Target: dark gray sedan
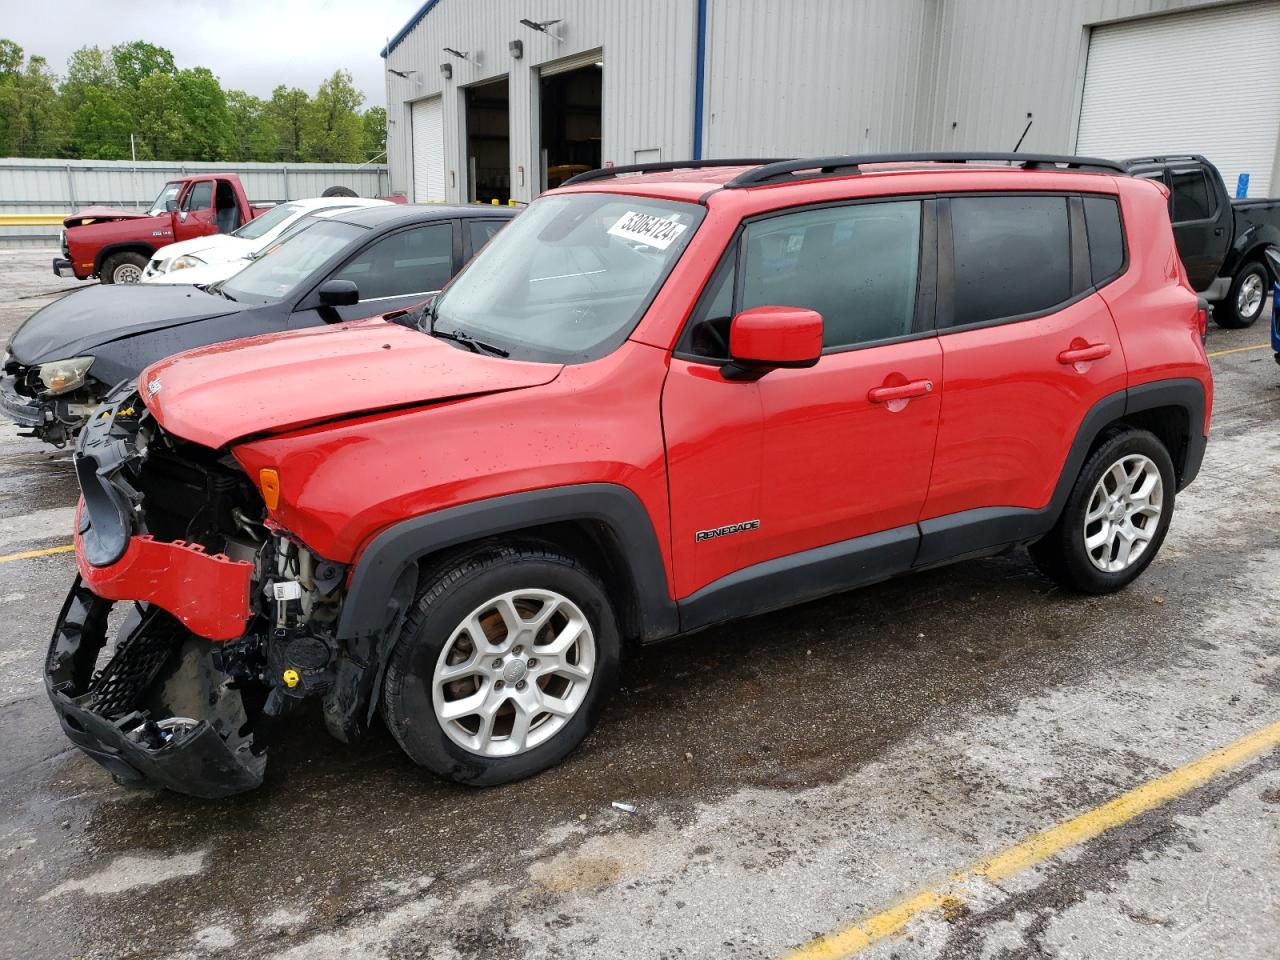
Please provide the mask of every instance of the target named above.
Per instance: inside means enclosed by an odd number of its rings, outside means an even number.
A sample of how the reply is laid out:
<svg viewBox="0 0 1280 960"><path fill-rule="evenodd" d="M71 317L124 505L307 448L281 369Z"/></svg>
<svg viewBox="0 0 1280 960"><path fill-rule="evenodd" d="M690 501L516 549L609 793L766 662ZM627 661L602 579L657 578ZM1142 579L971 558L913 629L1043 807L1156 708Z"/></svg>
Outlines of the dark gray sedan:
<svg viewBox="0 0 1280 960"><path fill-rule="evenodd" d="M80 429L90 412L114 385L137 377L147 365L183 350L234 339L384 314L420 303L440 289L517 211L506 208L473 206L397 205L353 209L301 223L237 274L211 286L160 285L97 285L76 291L44 307L28 318L11 339L0 379L0 407L8 417L36 437L61 447Z"/></svg>

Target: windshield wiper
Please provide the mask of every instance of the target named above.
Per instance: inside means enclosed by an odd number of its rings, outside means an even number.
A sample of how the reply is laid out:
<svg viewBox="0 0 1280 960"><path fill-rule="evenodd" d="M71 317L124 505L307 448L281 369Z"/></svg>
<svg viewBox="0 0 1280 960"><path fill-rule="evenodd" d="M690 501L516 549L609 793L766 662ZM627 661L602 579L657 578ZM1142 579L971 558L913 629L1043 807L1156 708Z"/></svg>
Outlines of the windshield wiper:
<svg viewBox="0 0 1280 960"><path fill-rule="evenodd" d="M503 358L509 357L509 351L491 344L476 339L458 330L450 332L432 329L430 335L457 343L476 353L484 352Z"/></svg>
<svg viewBox="0 0 1280 960"><path fill-rule="evenodd" d="M238 302L235 298L225 292L222 288L225 281L217 281L219 282L199 287L207 292L218 295L233 302Z"/></svg>

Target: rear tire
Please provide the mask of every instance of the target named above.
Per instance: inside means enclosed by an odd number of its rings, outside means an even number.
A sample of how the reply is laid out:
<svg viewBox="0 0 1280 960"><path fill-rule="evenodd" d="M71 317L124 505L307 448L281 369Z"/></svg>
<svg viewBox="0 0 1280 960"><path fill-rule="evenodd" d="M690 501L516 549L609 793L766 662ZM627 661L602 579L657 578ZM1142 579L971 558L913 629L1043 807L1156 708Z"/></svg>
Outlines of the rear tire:
<svg viewBox="0 0 1280 960"><path fill-rule="evenodd" d="M1239 329L1253 326L1262 314L1271 284L1269 273L1265 265L1258 261L1250 261L1242 266L1233 279L1226 298L1214 305L1214 319L1218 326L1229 329Z"/></svg>
<svg viewBox="0 0 1280 960"><path fill-rule="evenodd" d="M1110 430L1084 464L1059 519L1050 533L1028 549L1039 570L1062 586L1088 595L1116 592L1135 580L1153 560L1165 537L1173 513L1177 479L1167 449L1153 433L1135 428L1123 427Z"/></svg>
<svg viewBox="0 0 1280 960"><path fill-rule="evenodd" d="M100 273L101 282L108 284L135 284L141 282L144 269L149 259L142 254L131 252L121 252L109 256L103 263Z"/></svg>
<svg viewBox="0 0 1280 960"><path fill-rule="evenodd" d="M429 570L388 663L381 704L385 724L411 760L443 778L477 786L497 785L530 776L558 763L588 735L617 682L622 643L605 588L579 561L537 544L513 546L484 545Z"/></svg>

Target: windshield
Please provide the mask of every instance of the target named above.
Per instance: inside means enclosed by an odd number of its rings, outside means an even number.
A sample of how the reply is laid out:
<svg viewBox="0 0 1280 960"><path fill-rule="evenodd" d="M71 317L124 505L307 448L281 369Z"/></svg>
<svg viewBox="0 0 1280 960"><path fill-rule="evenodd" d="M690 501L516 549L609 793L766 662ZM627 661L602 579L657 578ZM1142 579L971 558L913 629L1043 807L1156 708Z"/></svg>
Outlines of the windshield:
<svg viewBox="0 0 1280 960"><path fill-rule="evenodd" d="M607 354L627 337L687 245L706 210L694 204L619 195L582 193L543 196L501 231L467 266L436 302L434 330L447 334L456 332L494 344L518 358L572 362L590 360Z"/></svg>
<svg viewBox="0 0 1280 960"><path fill-rule="evenodd" d="M274 243L255 260L222 284L221 290L236 301L278 301L287 298L319 267L366 232L366 228L334 221L313 221L306 229L294 232Z"/></svg>
<svg viewBox="0 0 1280 960"><path fill-rule="evenodd" d="M282 204L271 209L259 216L249 221L230 235L244 239L258 239L271 230L297 214L303 209L298 204Z"/></svg>
<svg viewBox="0 0 1280 960"><path fill-rule="evenodd" d="M154 216L166 212L166 206L169 201L176 201L177 197L182 185L182 182L171 182L166 184L147 212L147 216Z"/></svg>

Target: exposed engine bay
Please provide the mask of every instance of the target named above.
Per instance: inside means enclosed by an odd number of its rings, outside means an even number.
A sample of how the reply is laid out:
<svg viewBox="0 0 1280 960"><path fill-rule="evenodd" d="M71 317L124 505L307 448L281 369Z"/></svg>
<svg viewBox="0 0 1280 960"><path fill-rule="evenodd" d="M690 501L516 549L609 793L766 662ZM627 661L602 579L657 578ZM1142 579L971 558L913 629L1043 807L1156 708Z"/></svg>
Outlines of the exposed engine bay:
<svg viewBox="0 0 1280 960"><path fill-rule="evenodd" d="M123 782L151 781L188 794L213 798L251 789L262 782L271 724L308 696L326 696L325 715L331 731L346 741L368 722L365 707L371 683L362 659L345 656L334 634L346 582L346 568L319 557L269 522L262 496L232 456L170 436L155 421L131 386L110 397L85 427L74 460L82 494L76 536L80 572L60 615L46 663L46 686L68 736ZM192 612L211 609L221 611L216 618Z"/></svg>

